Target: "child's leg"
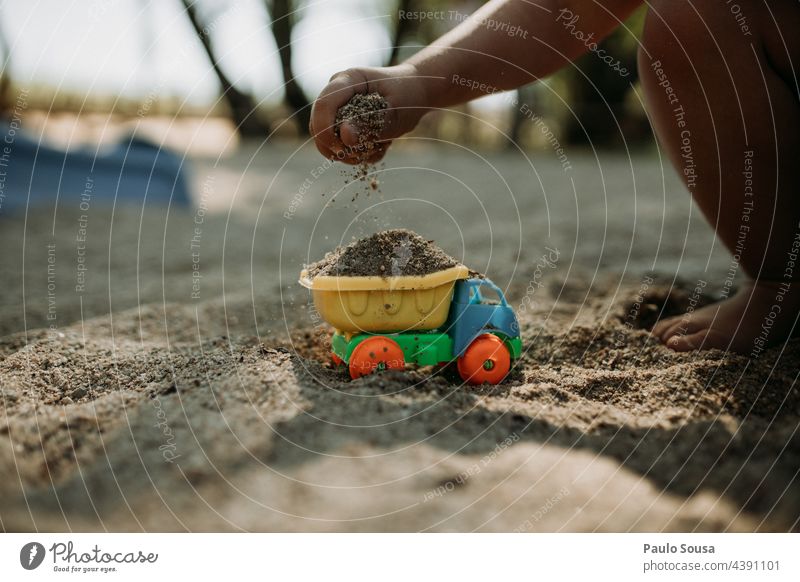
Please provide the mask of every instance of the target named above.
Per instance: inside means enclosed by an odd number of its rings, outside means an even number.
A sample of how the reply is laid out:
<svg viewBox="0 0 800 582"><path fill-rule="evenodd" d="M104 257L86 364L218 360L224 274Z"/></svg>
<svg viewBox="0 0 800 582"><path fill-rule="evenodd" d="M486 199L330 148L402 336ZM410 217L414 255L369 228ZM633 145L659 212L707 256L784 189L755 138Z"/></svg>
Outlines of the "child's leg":
<svg viewBox="0 0 800 582"><path fill-rule="evenodd" d="M735 3L705 0L694 1L654 0L647 16L639 66L648 109L660 141L696 201L722 241L740 259L736 267L752 279L731 298L685 316L660 321L652 332L677 351L714 347L756 354L765 346L788 338L800 308L800 257L792 270L789 253L799 250L800 222L800 107L795 69L800 71L800 5L794 0L739 0ZM730 9L734 4L742 9L737 15ZM706 249L690 249L693 254L702 254ZM751 172L751 182L746 182L745 171Z"/></svg>

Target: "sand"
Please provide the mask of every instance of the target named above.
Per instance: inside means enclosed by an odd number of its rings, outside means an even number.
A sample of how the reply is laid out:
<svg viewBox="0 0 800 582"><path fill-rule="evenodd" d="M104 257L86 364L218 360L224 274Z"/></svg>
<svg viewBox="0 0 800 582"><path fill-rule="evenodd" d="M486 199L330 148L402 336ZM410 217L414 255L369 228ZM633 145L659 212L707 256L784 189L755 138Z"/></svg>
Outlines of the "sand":
<svg viewBox="0 0 800 582"><path fill-rule="evenodd" d="M798 341L767 351L758 361L717 351L679 355L656 343L646 330L658 317L685 309L707 258L685 259L679 280L667 268L685 245L706 250L713 234L694 223L674 181L667 212L643 214L637 228L651 236L660 222L687 235L632 243L625 233L633 206L621 203L625 184L608 183L614 216L600 223L614 233L607 244L570 246L570 196L552 199L548 219L561 221L558 233L546 238L546 223L526 224L525 255L520 262L509 213L495 189L485 189L499 223L490 236L463 199L429 196L458 217L462 231L446 228L425 203L395 217L464 262L481 267L506 290L520 317L525 353L504 384L463 388L451 370L410 369L352 381L331 365L325 346L329 330L313 316L307 292L295 283L301 265L352 234L352 212L340 210L328 232L311 232L318 216L312 195L290 220L283 216L293 196L288 186L260 212L265 181L252 176L252 185L237 192L239 213L202 216L202 291L194 299L190 241L197 213L91 209L87 255L91 271L84 294L74 293L74 239L79 213L66 209L1 220L0 240L7 252L1 270L9 290L0 306L4 334L0 340L0 472L0 522L5 531L243 531L797 531L800 514L800 395L797 388ZM637 159L640 210L662 206L657 160ZM57 247L57 325L48 330L47 243ZM431 161L438 167L461 168L460 176L474 185L484 176L471 158L457 156ZM594 182L594 160L573 155L577 185ZM527 220L545 220L531 196L517 200ZM218 176L214 187L225 194L224 174L198 159L199 176ZM300 178L319 160L310 153L287 170ZM628 161L609 158L602 166L611 176L622 176ZM270 173L285 156L271 151L259 164ZM558 179L559 166L542 169L543 180ZM586 194L581 220L599 203ZM503 171L516 189L528 178ZM725 272L725 255L714 254L714 263ZM704 302L715 292L711 283L703 291ZM409 165L401 150L396 164Z"/></svg>
<svg viewBox="0 0 800 582"><path fill-rule="evenodd" d="M371 191L379 191L380 183L376 173L376 165L371 161L378 151L379 145L378 141L385 126L385 111L388 105L384 97L376 92L366 94L356 94L343 106L338 110L335 120L335 134L339 135L341 124L347 122L353 125L358 132L358 141L354 149L358 161L351 171L344 170L344 174L349 176L351 180L364 182L368 185L365 191L368 196ZM357 190L352 200L357 199Z"/></svg>
<svg viewBox="0 0 800 582"><path fill-rule="evenodd" d="M405 229L390 229L369 235L326 254L324 258L308 266L309 277L326 276L417 276L429 274L456 266L458 262L446 253L431 240L427 240L412 231Z"/></svg>

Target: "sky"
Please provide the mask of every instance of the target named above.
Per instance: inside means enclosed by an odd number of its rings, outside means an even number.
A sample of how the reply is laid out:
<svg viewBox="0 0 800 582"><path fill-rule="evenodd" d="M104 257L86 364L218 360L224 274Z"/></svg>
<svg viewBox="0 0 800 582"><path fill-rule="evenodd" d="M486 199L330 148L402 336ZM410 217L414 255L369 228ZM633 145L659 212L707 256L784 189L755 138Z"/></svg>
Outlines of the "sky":
<svg viewBox="0 0 800 582"><path fill-rule="evenodd" d="M48 84L74 92L106 95L114 94L137 98L178 96L192 104L213 103L218 97L219 86L202 48L185 15L180 0L0 0L0 23L11 51L9 70L17 84ZM388 54L390 43L389 3L372 0L305 0L293 37L295 71L308 96L316 95L333 73L351 66L382 64ZM269 19L262 0L201 0L199 4L226 72L244 90L253 92L257 99L272 103L282 99L282 80L275 42L269 30Z"/></svg>

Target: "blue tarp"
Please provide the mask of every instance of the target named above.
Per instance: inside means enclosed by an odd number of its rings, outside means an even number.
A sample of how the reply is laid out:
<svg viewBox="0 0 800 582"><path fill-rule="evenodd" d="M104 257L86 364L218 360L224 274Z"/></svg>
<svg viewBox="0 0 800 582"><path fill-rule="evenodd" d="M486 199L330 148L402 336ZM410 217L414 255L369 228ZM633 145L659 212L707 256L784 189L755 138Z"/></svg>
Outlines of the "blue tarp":
<svg viewBox="0 0 800 582"><path fill-rule="evenodd" d="M185 164L179 156L146 140L130 137L113 146L99 150L86 148L68 152L37 141L19 129L18 125L0 121L0 216L30 206L50 205L58 198L60 207L73 205L77 207L82 196L91 195L93 203L115 203L153 207L164 207L169 203L180 206L189 205L190 199Z"/></svg>

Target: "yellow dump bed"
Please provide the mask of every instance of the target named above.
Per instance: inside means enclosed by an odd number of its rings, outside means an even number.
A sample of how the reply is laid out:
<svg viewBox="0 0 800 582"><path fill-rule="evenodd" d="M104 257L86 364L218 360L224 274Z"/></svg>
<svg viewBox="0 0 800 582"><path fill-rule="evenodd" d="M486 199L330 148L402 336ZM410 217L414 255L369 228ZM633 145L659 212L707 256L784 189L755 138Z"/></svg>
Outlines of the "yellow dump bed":
<svg viewBox="0 0 800 582"><path fill-rule="evenodd" d="M319 276L312 279L304 269L301 274L300 284L312 291L313 299L320 316L337 330L344 333L367 332L398 332L414 330L428 330L440 327L445 323L452 298L455 281L469 277L469 270L463 264L451 268L422 276L381 277L377 276Z"/></svg>

